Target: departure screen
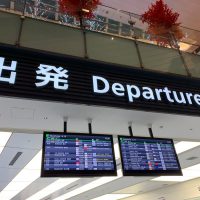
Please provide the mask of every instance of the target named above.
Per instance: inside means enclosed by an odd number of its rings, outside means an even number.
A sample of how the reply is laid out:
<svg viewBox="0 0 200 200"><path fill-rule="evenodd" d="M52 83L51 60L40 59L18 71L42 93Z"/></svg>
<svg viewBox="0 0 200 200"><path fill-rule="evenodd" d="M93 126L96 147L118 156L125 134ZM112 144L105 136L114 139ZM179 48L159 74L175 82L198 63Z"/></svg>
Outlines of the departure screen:
<svg viewBox="0 0 200 200"><path fill-rule="evenodd" d="M149 138L119 136L120 152L121 152L122 162L123 171L124 175L178 175L182 175L180 165L174 147L173 140L169 139Z"/></svg>
<svg viewBox="0 0 200 200"><path fill-rule="evenodd" d="M48 133L44 132L43 151L42 176L53 176L57 177L62 176L91 176L116 175L116 166L114 154L113 143L113 139L111 135L84 134L70 133Z"/></svg>

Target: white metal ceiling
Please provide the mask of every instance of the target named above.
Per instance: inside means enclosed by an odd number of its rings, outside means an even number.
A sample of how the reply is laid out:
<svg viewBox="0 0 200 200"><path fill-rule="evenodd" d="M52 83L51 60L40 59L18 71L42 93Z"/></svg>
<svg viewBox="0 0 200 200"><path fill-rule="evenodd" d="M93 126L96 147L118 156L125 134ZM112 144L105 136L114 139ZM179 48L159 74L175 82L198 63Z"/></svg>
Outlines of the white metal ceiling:
<svg viewBox="0 0 200 200"><path fill-rule="evenodd" d="M117 134L127 135L128 131L127 127L129 121L133 121L133 131L135 135L144 136L148 136L148 125L152 124L155 136L160 137L171 137L177 140L191 140L200 141L200 135L199 133L200 125L198 117L175 115L137 111L115 109L111 108L90 106L67 104L15 99L1 98L0 111L0 130L16 130L9 140L0 157L0 190L2 190L17 174L37 153L41 149L42 139L42 130L62 131L63 127L63 117L67 115L69 119L68 126L69 131L82 132L88 132L87 121L89 117L93 119L93 131L100 133L111 133L116 137ZM130 197L129 200L146 200L145 192L151 192L152 200L160 198L155 195L158 189L162 191L158 194L162 196L163 187L167 188L172 184L182 184L174 182L164 182L154 182L150 184L149 177L123 177L109 183L80 194L80 195L69 198L72 200L88 200L104 194L115 192L133 192L141 195L133 197ZM17 195L13 200L24 200L28 197L57 180L56 178L48 179L43 179L39 178ZM183 168L200 163L200 148L198 148L181 153L179 157ZM63 193L70 192L83 186L97 178L91 178L89 179L81 179L57 191L49 198L58 196ZM22 154L13 166L8 165L17 152L22 152ZM33 118L30 118L28 111L34 111ZM194 160L186 160L191 157L198 157ZM182 199L170 199L171 200L184 200ZM168 190L171 191L174 186ZM23 131L20 134L19 130ZM13 114L14 107L14 116Z"/></svg>

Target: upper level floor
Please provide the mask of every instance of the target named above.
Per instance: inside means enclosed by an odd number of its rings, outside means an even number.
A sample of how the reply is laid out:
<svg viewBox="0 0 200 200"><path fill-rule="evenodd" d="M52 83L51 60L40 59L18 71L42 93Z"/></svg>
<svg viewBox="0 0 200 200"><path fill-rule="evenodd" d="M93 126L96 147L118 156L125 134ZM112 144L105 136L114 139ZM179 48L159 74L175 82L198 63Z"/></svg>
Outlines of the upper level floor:
<svg viewBox="0 0 200 200"><path fill-rule="evenodd" d="M129 13L124 11L115 10L102 5L98 9L93 20L84 20L84 28L80 28L80 22L66 14L60 13L56 0L42 0L38 1L28 0L2 0L0 6L0 35L0 43L14 45L74 56L100 61L117 64L128 67L132 67L158 71L158 72L169 73L196 78L200 78L200 56L198 55L200 40L200 32L182 27L185 36L180 42L173 38L176 48L158 46L155 42L149 39L149 35L145 32L145 28L140 21L140 16L133 13ZM113 13L110 15L107 13Z"/></svg>

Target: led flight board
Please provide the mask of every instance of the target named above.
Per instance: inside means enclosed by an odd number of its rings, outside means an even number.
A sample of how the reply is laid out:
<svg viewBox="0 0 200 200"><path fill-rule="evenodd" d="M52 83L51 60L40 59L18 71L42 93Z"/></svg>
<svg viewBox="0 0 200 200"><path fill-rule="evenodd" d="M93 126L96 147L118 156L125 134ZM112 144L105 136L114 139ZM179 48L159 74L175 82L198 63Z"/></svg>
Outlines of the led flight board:
<svg viewBox="0 0 200 200"><path fill-rule="evenodd" d="M43 145L42 166L41 177L70 177L93 176L113 176L117 175L116 168L113 143L113 138L111 135L93 134L71 133L63 133L45 132L43 138Z"/></svg>
<svg viewBox="0 0 200 200"><path fill-rule="evenodd" d="M181 167L180 166L177 155L175 151L173 140L170 139L156 138L136 137L124 136L118 136L119 143L122 162L123 174L125 176L151 176L178 175L182 175Z"/></svg>

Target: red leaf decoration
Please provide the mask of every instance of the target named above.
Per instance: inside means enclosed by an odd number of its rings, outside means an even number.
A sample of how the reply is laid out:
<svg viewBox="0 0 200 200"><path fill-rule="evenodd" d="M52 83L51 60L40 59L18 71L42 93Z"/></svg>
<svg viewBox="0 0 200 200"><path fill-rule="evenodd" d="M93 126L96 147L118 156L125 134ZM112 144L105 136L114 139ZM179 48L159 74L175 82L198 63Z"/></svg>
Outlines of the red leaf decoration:
<svg viewBox="0 0 200 200"><path fill-rule="evenodd" d="M61 12L66 13L72 16L78 18L76 19L80 19L80 17L82 17L90 19L95 16L93 13L94 11L100 3L100 0L59 0L60 10ZM84 12L83 9L87 11L88 12Z"/></svg>
<svg viewBox="0 0 200 200"><path fill-rule="evenodd" d="M180 39L183 38L183 34L180 28L180 23L177 22L179 17L179 15L177 12L173 12L172 9L169 8L167 4L165 4L163 0L158 0L148 8L150 9L144 13L141 18L142 22L145 23L145 21L148 25L148 30L146 31L150 34L155 35L151 36L151 39L157 41L157 43L163 46L168 46L168 45L172 46L170 40L171 35L173 32L173 34L176 39ZM161 37L156 37L154 36L159 36Z"/></svg>

